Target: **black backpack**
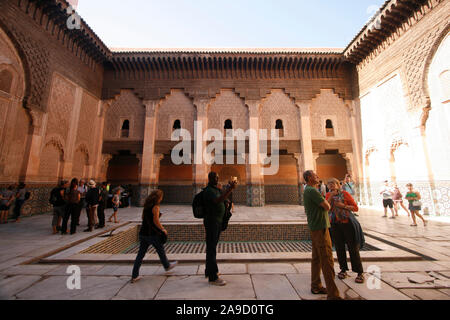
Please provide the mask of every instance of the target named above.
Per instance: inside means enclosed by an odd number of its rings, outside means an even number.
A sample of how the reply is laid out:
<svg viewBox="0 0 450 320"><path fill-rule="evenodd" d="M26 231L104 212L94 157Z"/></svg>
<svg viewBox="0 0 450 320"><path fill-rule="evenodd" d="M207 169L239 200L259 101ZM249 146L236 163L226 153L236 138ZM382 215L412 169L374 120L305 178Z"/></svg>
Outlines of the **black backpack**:
<svg viewBox="0 0 450 320"><path fill-rule="evenodd" d="M57 193L58 189L59 188L55 188L53 189L52 189L50 197L49 202L51 205L55 205L58 200L56 193Z"/></svg>
<svg viewBox="0 0 450 320"><path fill-rule="evenodd" d="M200 219L204 219L206 215L206 208L204 204L204 189L194 197L192 205L193 210L193 214L195 218Z"/></svg>

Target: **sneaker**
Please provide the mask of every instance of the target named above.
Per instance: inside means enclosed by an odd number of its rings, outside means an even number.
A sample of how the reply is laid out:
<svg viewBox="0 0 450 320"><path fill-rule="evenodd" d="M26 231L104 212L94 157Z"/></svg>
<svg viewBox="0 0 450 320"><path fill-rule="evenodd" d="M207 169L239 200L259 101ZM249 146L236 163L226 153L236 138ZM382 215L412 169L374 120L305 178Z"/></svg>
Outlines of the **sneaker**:
<svg viewBox="0 0 450 320"><path fill-rule="evenodd" d="M209 281L209 284L217 286L224 286L226 285L226 281L220 278L218 278L214 281Z"/></svg>
<svg viewBox="0 0 450 320"><path fill-rule="evenodd" d="M327 294L327 289L323 287L316 289L311 289L311 293L316 295L321 294Z"/></svg>
<svg viewBox="0 0 450 320"><path fill-rule="evenodd" d="M167 272L173 269L178 263L178 261L174 261L174 262L169 263L169 266L166 270L165 268L166 272Z"/></svg>

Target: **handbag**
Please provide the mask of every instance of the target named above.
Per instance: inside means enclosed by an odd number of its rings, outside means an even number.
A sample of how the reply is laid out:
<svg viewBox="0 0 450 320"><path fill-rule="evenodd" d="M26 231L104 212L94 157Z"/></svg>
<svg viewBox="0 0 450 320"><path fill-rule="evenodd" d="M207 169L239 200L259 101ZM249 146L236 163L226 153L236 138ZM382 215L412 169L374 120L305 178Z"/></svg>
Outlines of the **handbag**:
<svg viewBox="0 0 450 320"><path fill-rule="evenodd" d="M412 203L413 206L416 207L420 207L422 206L422 202L419 200L414 200Z"/></svg>
<svg viewBox="0 0 450 320"><path fill-rule="evenodd" d="M160 240L162 244L163 244L167 243L168 239L168 236L163 232L158 236L160 236Z"/></svg>
<svg viewBox="0 0 450 320"><path fill-rule="evenodd" d="M221 231L225 231L227 229L229 222L230 218L232 217L231 208L231 202L229 202L227 206L227 203L225 206L226 208L225 213L223 218Z"/></svg>

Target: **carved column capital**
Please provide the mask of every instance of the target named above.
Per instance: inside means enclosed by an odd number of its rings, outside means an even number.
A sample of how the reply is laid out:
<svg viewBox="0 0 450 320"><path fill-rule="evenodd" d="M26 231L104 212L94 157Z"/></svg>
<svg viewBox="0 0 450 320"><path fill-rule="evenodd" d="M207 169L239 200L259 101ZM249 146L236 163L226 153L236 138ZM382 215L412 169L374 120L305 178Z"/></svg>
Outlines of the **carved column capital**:
<svg viewBox="0 0 450 320"><path fill-rule="evenodd" d="M248 108L250 117L259 117L260 115L262 102L261 100L249 99L245 99L245 103Z"/></svg>
<svg viewBox="0 0 450 320"><path fill-rule="evenodd" d="M99 105L98 113L97 116L99 117L103 117L105 116L107 111L111 106L115 99L110 99L106 100L102 100L100 104Z"/></svg>
<svg viewBox="0 0 450 320"><path fill-rule="evenodd" d="M146 117L155 117L160 103L160 100L158 99L154 99L156 100L144 100L143 103L146 109Z"/></svg>
<svg viewBox="0 0 450 320"><path fill-rule="evenodd" d="M44 112L34 109L28 109L28 112L30 116L32 121L32 125L35 130L37 130L41 128L43 123Z"/></svg>
<svg viewBox="0 0 450 320"><path fill-rule="evenodd" d="M207 116L208 108L210 104L211 100L211 99L204 97L195 97L193 103L197 110L197 117L203 117Z"/></svg>
<svg viewBox="0 0 450 320"><path fill-rule="evenodd" d="M312 102L310 101L300 100L296 100L295 103L298 108L299 108L301 117L302 116L310 116L311 114L311 108Z"/></svg>

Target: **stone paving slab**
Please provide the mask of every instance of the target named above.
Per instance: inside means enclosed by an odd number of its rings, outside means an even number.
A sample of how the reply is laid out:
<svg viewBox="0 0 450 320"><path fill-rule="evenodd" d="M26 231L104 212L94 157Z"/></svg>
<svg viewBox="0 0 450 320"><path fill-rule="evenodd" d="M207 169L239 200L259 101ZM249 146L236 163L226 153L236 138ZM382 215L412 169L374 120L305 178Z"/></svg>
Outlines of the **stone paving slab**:
<svg viewBox="0 0 450 320"><path fill-rule="evenodd" d="M91 276L96 275L99 270L105 266L102 265L77 265L80 267L81 275L84 276ZM45 274L45 276L68 276L67 269L70 265L61 265L63 266L58 266Z"/></svg>
<svg viewBox="0 0 450 320"><path fill-rule="evenodd" d="M297 273L297 269L291 264L281 263L256 263L252 264L248 264L248 270L249 274L282 274Z"/></svg>
<svg viewBox="0 0 450 320"><path fill-rule="evenodd" d="M10 267L18 265L25 262L29 260L29 258L25 257L18 257L16 258L10 259L1 263L0 264L0 273L4 270L10 268Z"/></svg>
<svg viewBox="0 0 450 320"><path fill-rule="evenodd" d="M162 276L144 276L142 279L135 283L128 282L117 294L113 299L140 300L149 300L154 299L159 290L163 284L166 280L166 277Z"/></svg>
<svg viewBox="0 0 450 320"><path fill-rule="evenodd" d="M311 272L311 263L295 263L297 264L293 264L293 265L296 269L298 273L305 273L310 274Z"/></svg>
<svg viewBox="0 0 450 320"><path fill-rule="evenodd" d="M127 280L116 277L103 277L89 276L81 277L81 290L76 289L72 290L68 289L66 284L68 277L56 276L48 278L17 294L17 299L50 300L108 300L114 297L121 288L125 286Z"/></svg>
<svg viewBox="0 0 450 320"><path fill-rule="evenodd" d="M255 299L256 297L250 275L225 275L220 277L226 281L228 285L221 287L214 286L209 284L207 279L202 276L176 276L168 278L166 282L163 284L155 298L155 299L166 300L181 300L185 299L192 300L248 300Z"/></svg>
<svg viewBox="0 0 450 320"><path fill-rule="evenodd" d="M407 295L411 298L415 300L450 300L450 296L446 294L445 293L435 289L402 289L401 292Z"/></svg>
<svg viewBox="0 0 450 320"><path fill-rule="evenodd" d="M20 276L15 276L4 278L0 280L0 300L7 300L15 299L14 295L25 289L29 287L41 279L41 276L36 276L18 275Z"/></svg>
<svg viewBox="0 0 450 320"><path fill-rule="evenodd" d="M42 265L20 265L11 267L7 269L1 271L2 274L9 275L43 275L54 269L55 269L59 266L55 265L44 265L40 264Z"/></svg>
<svg viewBox="0 0 450 320"><path fill-rule="evenodd" d="M247 265L245 264L218 264L218 267L219 271L222 275L237 274L246 274L247 272ZM199 266L198 273L200 275L204 275L205 269L205 265L203 264Z"/></svg>
<svg viewBox="0 0 450 320"><path fill-rule="evenodd" d="M252 274L252 279L257 299L260 300L300 300L300 298L296 291L284 274L268 274L264 275L260 274Z"/></svg>
<svg viewBox="0 0 450 320"><path fill-rule="evenodd" d="M163 266L159 266L157 270L155 271L155 275L177 276L190 275L198 275L199 265L177 265L175 268L169 271L166 271Z"/></svg>
<svg viewBox="0 0 450 320"><path fill-rule="evenodd" d="M379 280L379 288L375 289L371 289L370 284L372 284L370 277L366 277L366 282L362 284L355 283L353 278L347 278L343 280L343 282L364 299L369 300L410 300L410 298L382 281Z"/></svg>
<svg viewBox="0 0 450 320"><path fill-rule="evenodd" d="M326 300L327 296L326 294L324 295L315 295L311 293L311 275L309 274L287 274L286 276L297 293L299 297L303 300Z"/></svg>

